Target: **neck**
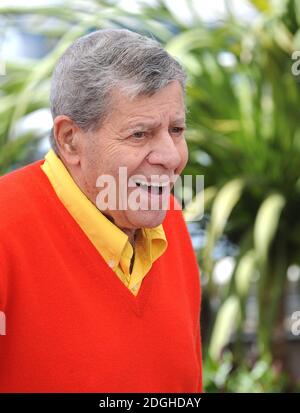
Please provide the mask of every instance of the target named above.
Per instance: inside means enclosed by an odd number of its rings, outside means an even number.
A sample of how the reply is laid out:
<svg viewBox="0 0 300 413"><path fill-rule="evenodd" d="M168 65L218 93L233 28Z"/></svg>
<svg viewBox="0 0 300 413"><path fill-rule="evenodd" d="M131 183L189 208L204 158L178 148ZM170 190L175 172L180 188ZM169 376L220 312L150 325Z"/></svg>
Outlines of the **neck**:
<svg viewBox="0 0 300 413"><path fill-rule="evenodd" d="M118 228L128 236L128 239L134 249L134 247L136 238L137 230L138 229L133 229L125 228L118 226ZM99 211L103 213L104 216L114 224L116 225L116 224L113 218L105 213L106 212L101 211Z"/></svg>
<svg viewBox="0 0 300 413"><path fill-rule="evenodd" d="M128 237L129 241L133 247L134 248L135 243L136 231L137 231L136 229L120 228Z"/></svg>

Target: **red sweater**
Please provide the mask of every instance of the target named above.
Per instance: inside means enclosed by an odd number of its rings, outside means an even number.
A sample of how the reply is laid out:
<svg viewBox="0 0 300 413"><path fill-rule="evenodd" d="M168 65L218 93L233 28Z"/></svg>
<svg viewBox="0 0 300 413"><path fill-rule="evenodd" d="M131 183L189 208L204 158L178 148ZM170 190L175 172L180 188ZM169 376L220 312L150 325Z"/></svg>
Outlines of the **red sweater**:
<svg viewBox="0 0 300 413"><path fill-rule="evenodd" d="M0 336L0 392L197 392L201 390L201 355L199 325L200 297L199 272L187 230L180 211L169 211L163 225L169 245L166 252L153 265L136 297L126 288L105 262L57 197L47 178L40 168L41 160L0 178L0 310L6 315L6 336Z"/></svg>

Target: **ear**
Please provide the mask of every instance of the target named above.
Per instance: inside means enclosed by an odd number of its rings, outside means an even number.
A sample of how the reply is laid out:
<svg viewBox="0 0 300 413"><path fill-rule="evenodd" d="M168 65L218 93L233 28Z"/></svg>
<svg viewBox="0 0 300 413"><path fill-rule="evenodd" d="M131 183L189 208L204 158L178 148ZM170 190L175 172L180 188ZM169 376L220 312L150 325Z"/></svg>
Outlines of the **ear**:
<svg viewBox="0 0 300 413"><path fill-rule="evenodd" d="M78 165L80 162L80 138L82 133L79 127L75 123L72 119L67 116L63 115L58 115L54 120L54 124L53 131L59 153L66 162L71 165Z"/></svg>

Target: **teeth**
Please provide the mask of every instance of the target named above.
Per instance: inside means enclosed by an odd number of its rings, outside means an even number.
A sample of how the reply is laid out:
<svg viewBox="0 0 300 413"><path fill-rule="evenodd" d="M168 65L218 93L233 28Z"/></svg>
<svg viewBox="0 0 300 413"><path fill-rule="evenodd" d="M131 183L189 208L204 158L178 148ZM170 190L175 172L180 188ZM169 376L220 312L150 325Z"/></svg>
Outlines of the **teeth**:
<svg viewBox="0 0 300 413"><path fill-rule="evenodd" d="M132 180L137 184L142 185L142 186L155 187L159 188L160 187L167 186L168 184L168 182L162 183L148 183L148 182L137 179L134 179L136 180Z"/></svg>
<svg viewBox="0 0 300 413"><path fill-rule="evenodd" d="M151 185L144 181L138 180L133 181L137 184L145 186L149 186L147 187L151 186Z"/></svg>

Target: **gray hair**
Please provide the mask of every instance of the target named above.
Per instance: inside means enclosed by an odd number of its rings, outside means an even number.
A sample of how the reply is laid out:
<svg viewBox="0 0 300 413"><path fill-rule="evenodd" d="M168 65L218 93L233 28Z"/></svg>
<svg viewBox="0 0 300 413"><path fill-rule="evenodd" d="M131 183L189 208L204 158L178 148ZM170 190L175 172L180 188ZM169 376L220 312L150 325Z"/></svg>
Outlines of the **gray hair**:
<svg viewBox="0 0 300 413"><path fill-rule="evenodd" d="M185 92L186 75L181 65L170 55L164 49L157 41L125 29L105 29L96 31L80 38L71 45L60 58L53 73L51 85L50 101L51 111L53 119L59 115L65 115L69 117L81 128L85 131L98 129L111 109L112 93L116 87L127 95L130 99L142 95L150 96L173 81L178 81ZM57 150L55 139L52 130L50 139L52 147Z"/></svg>

